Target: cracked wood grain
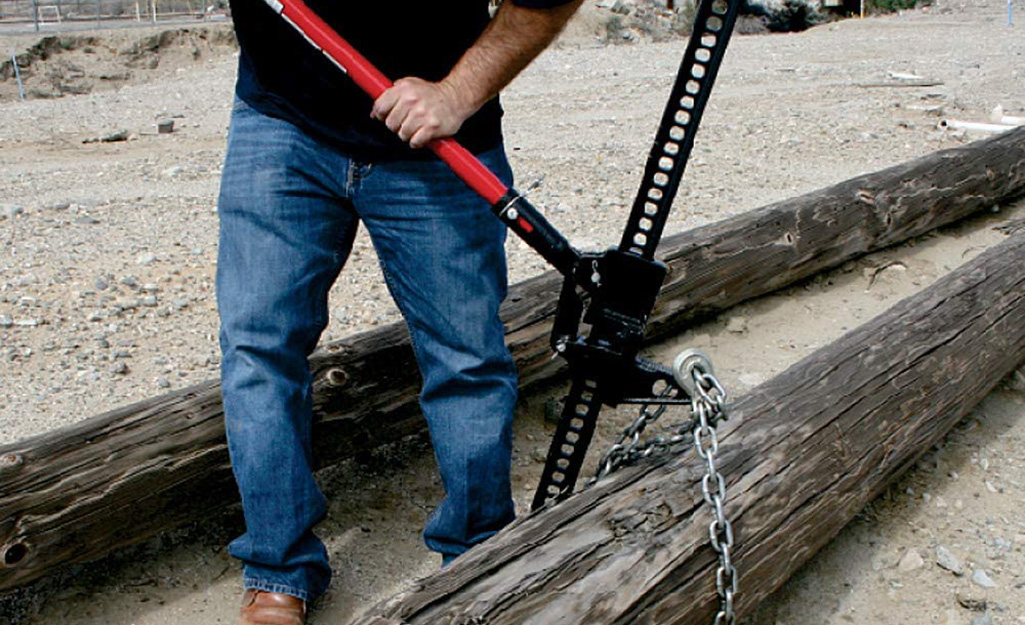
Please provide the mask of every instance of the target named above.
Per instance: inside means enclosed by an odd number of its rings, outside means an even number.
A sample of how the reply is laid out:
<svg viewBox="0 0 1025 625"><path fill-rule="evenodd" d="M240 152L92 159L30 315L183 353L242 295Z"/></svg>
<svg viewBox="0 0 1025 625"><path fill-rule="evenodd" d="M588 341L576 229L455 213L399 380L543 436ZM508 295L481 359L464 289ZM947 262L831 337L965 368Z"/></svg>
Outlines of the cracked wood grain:
<svg viewBox="0 0 1025 625"><path fill-rule="evenodd" d="M69 427L0 448L0 590L21 585L69 563L89 561L173 527L207 516L237 500L226 451L218 384L212 381L96 416ZM659 253L671 270L648 328L649 342L676 334L686 324L871 252L945 225L1025 193L1025 128L990 139L934 154L663 240ZM324 346L311 361L315 382L315 447L319 466L331 465L362 449L392 442L426 429L415 404L420 382L404 329L398 323ZM523 389L562 374L563 364L551 360L547 341L561 278L551 272L515 285L502 311L509 344L520 370Z"/></svg>
<svg viewBox="0 0 1025 625"><path fill-rule="evenodd" d="M737 402L720 438L720 468L728 483L727 511L737 538L733 554L741 575L738 615L746 614L779 586L923 453L935 444L1025 357L1025 233L1003 242L927 289L807 357ZM437 574L378 606L362 623L383 625L530 624L687 624L711 622L719 603L714 588L715 555L707 541L711 512L703 505L700 492L702 464L689 448L680 453L630 468L550 509L544 509L521 520Z"/></svg>

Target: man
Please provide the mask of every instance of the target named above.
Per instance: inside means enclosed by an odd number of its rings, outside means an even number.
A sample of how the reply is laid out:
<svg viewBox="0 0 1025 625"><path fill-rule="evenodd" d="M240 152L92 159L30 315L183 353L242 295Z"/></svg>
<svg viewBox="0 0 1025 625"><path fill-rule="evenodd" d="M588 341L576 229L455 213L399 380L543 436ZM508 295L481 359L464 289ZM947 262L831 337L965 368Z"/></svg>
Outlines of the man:
<svg viewBox="0 0 1025 625"><path fill-rule="evenodd" d="M514 515L510 483L512 411L516 396L516 375L497 312L506 292L505 229L482 201L422 146L438 137L455 136L509 185L512 177L502 149L498 92L556 36L582 0L509 0L489 22L488 0L448 0L444 3L311 1L309 6L390 77L402 77L374 103L260 0L235 0L231 9L242 52L219 203L220 229L218 300L221 317L222 384L230 453L248 528L228 549L244 563L245 594L240 623L303 623L307 604L327 589L331 573L325 547L312 531L327 511L311 470L311 381L307 360L328 320L327 293L347 258L360 220L371 234L388 286L406 320L423 379L421 406L429 425L446 495L423 531L426 544L448 562L510 522Z"/></svg>

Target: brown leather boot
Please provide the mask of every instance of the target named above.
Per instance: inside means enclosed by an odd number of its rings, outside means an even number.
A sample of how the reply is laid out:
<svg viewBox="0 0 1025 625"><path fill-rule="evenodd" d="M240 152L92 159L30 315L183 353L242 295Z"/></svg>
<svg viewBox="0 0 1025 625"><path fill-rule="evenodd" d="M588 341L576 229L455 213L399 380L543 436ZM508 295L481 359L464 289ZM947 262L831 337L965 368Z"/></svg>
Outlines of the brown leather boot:
<svg viewBox="0 0 1025 625"><path fill-rule="evenodd" d="M304 601L295 597L285 594L249 589L244 594L238 625L304 625L306 618L306 605Z"/></svg>

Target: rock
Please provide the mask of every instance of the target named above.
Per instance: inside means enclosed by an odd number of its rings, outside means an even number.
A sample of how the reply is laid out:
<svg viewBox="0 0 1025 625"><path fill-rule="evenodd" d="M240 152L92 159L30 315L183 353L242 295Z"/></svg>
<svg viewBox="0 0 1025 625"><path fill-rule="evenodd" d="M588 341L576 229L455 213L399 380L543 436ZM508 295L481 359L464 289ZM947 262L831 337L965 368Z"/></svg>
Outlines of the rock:
<svg viewBox="0 0 1025 625"><path fill-rule="evenodd" d="M10 204L0 204L0 221L8 219L12 219L24 212L21 206Z"/></svg>
<svg viewBox="0 0 1025 625"><path fill-rule="evenodd" d="M0 327L6 328L14 325L14 322L12 318L6 315L0 315Z"/></svg>
<svg viewBox="0 0 1025 625"><path fill-rule="evenodd" d="M172 178L178 175L183 169L179 166L174 166L162 172L163 177Z"/></svg>
<svg viewBox="0 0 1025 625"><path fill-rule="evenodd" d="M960 606L970 611L981 612L985 611L987 607L987 603L986 599L960 593L957 594L957 601Z"/></svg>
<svg viewBox="0 0 1025 625"><path fill-rule="evenodd" d="M143 265L147 265L151 264L157 260L157 258L155 254L148 252L139 255L136 259L136 264ZM130 286L134 286L138 284L136 283Z"/></svg>
<svg viewBox="0 0 1025 625"><path fill-rule="evenodd" d="M958 559L943 546L937 546L935 551L936 555L936 564L942 568L958 576L963 575L964 571L962 566Z"/></svg>
<svg viewBox="0 0 1025 625"><path fill-rule="evenodd" d="M86 215L82 215L74 219L74 223L82 225L92 225L99 224L100 221L90 216Z"/></svg>
<svg viewBox="0 0 1025 625"><path fill-rule="evenodd" d="M105 290L109 288L109 284L103 277L95 279L94 285L96 289L101 291Z"/></svg>
<svg viewBox="0 0 1025 625"><path fill-rule="evenodd" d="M907 551L898 564L898 569L905 573L914 571L924 567L924 561L917 551L918 550L912 548Z"/></svg>
<svg viewBox="0 0 1025 625"><path fill-rule="evenodd" d="M130 288L134 288L138 286L138 280L133 276L126 276L121 278L119 282L123 285Z"/></svg>
<svg viewBox="0 0 1025 625"><path fill-rule="evenodd" d="M159 388L163 388L165 389L171 386L170 382L165 377L157 378L156 383Z"/></svg>
<svg viewBox="0 0 1025 625"><path fill-rule="evenodd" d="M971 625L993 625L992 615L987 611L982 615L974 617L971 621Z"/></svg>
<svg viewBox="0 0 1025 625"><path fill-rule="evenodd" d="M746 332L748 323L746 318L741 316L736 316L727 321L726 330L731 333L742 334Z"/></svg>
<svg viewBox="0 0 1025 625"><path fill-rule="evenodd" d="M990 589L997 587L997 585L983 569L976 569L973 573L971 579L973 583L983 588Z"/></svg>
<svg viewBox="0 0 1025 625"><path fill-rule="evenodd" d="M145 307L157 307L158 303L157 297L153 295L149 295L140 299L140 304Z"/></svg>
<svg viewBox="0 0 1025 625"><path fill-rule="evenodd" d="M129 370L128 364L123 361L118 361L112 368L112 373L116 375L126 375Z"/></svg>
<svg viewBox="0 0 1025 625"><path fill-rule="evenodd" d="M632 12L634 7L627 3L620 0L616 0L612 5L610 9L613 13L624 15L628 15Z"/></svg>
<svg viewBox="0 0 1025 625"><path fill-rule="evenodd" d="M19 327L36 327L40 325L39 319L29 318L19 319L14 322L15 325Z"/></svg>

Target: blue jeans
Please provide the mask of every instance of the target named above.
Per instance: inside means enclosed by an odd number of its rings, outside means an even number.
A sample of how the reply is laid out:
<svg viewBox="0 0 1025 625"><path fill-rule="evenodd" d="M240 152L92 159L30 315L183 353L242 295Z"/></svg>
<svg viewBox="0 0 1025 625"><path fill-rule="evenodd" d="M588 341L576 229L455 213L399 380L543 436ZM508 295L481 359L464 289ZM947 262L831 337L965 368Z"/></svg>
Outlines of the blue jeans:
<svg viewBox="0 0 1025 625"><path fill-rule="evenodd" d="M311 450L312 394L308 359L328 321L328 292L350 252L359 221L364 222L379 256L385 280L406 321L423 380L421 407L429 426L446 496L431 516L423 534L428 547L449 560L492 535L514 518L510 480L512 415L517 389L515 366L506 347L498 310L506 294L505 227L490 213L490 207L438 161L358 162L285 121L268 117L237 101L233 110L219 202L220 240L217 280L221 321L222 387L230 456L242 499L247 531L229 545L230 554L244 562L244 586L312 599L326 590L331 576L326 550L312 529L326 515L326 500L315 483ZM481 159L510 185L511 171L500 147L481 155Z"/></svg>

